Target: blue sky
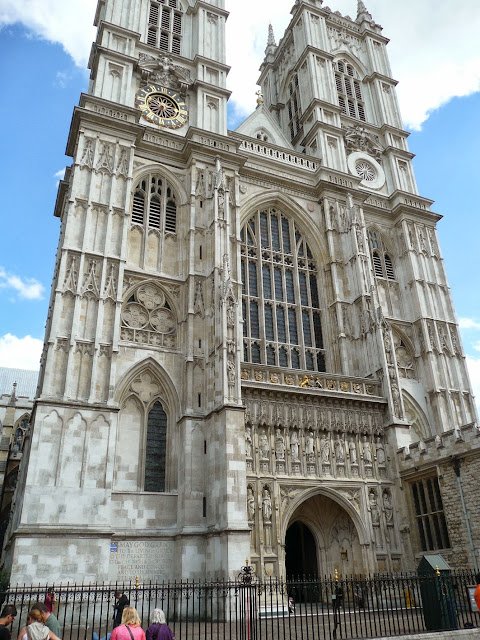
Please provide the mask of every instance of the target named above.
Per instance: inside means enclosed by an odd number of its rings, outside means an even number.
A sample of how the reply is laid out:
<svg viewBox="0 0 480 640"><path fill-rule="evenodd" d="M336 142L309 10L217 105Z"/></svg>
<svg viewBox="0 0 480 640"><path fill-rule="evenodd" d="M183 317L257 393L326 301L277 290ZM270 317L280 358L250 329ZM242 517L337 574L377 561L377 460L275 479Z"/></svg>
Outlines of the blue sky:
<svg viewBox="0 0 480 640"><path fill-rule="evenodd" d="M0 246L0 366L35 368L43 335L60 222L53 215L59 175L70 161L64 154L73 108L88 85L86 61L94 33L92 27L95 0L60 0L63 11L72 11L68 24L73 21L75 28L70 34L59 12L51 17L46 17L59 0L31 0L20 5L12 0L0 0L0 70L2 81L0 108L3 153L1 157L2 231ZM389 47L395 77L400 78L399 93L402 112L412 132L409 141L411 151L417 155L414 164L420 194L436 201L433 210L445 216L437 227L444 257L473 381L480 397L480 298L477 279L480 232L480 207L478 198L480 131L477 120L480 109L480 19L477 2L458 0L458 29L450 7L448 13L439 8L427 39L416 24L409 22L409 34L402 33L399 21L407 15L410 0L405 0L404 12L396 14L398 2L391 0L373 0L365 3L391 40ZM244 41L251 43L248 61L244 49L231 45L228 63L233 66L229 87L234 90L231 108L231 125L245 117L254 106L256 73L265 47L268 22L273 22L278 40L288 21L291 0L265 0L256 24L249 23L247 7L253 0L243 2L242 16L237 16L238 0L227 0L227 7L231 12L229 37L232 44L238 32L244 29ZM330 5L354 15L355 0L331 0ZM439 4L432 0L423 0L421 12ZM467 27L464 19L469 6L475 12ZM445 53L446 43L456 38L456 49ZM432 48L435 52L444 75L432 63ZM414 51L407 55L405 47L407 34ZM75 6L81 6L81 15L75 24ZM473 44L465 29L472 28ZM24 5L29 5L30 13L22 13ZM39 3L38 15L32 8Z"/></svg>

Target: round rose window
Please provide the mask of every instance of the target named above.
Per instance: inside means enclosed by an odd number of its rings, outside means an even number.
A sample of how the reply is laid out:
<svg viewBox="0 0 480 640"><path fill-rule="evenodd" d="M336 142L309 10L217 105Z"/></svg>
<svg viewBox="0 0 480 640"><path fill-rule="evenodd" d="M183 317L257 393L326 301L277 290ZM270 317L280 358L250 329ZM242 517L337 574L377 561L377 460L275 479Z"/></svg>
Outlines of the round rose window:
<svg viewBox="0 0 480 640"><path fill-rule="evenodd" d="M355 164L355 169L359 177L368 182L372 182L377 178L377 173L371 164L360 158Z"/></svg>

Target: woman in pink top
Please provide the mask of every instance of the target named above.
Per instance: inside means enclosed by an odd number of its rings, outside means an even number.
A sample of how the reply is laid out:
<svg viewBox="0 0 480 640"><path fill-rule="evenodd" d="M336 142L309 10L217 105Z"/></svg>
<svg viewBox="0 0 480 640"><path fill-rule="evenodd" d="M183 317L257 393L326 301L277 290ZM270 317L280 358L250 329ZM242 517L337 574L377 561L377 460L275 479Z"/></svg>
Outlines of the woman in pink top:
<svg viewBox="0 0 480 640"><path fill-rule="evenodd" d="M141 626L141 622L135 607L125 607L122 616L121 624L113 629L110 640L145 640L145 634Z"/></svg>

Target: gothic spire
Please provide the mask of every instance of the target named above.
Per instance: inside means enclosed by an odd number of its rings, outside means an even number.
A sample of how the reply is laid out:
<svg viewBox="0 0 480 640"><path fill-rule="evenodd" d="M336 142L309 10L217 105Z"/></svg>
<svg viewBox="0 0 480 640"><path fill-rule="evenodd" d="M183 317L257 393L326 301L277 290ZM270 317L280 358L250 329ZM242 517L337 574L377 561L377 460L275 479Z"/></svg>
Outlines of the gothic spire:
<svg viewBox="0 0 480 640"><path fill-rule="evenodd" d="M364 20L371 22L372 20L372 16L368 11L363 0L358 0L357 16L356 20L357 22L361 22Z"/></svg>
<svg viewBox="0 0 480 640"><path fill-rule="evenodd" d="M267 56L272 55L275 53L277 47L274 35L272 24L269 24L268 35L267 46L265 51L265 55Z"/></svg>
<svg viewBox="0 0 480 640"><path fill-rule="evenodd" d="M15 382L14 381L11 394L9 399L8 406L15 406L17 398L16 397L16 393L17 383Z"/></svg>
<svg viewBox="0 0 480 640"><path fill-rule="evenodd" d="M269 24L268 37L267 46L277 46L275 40L273 28L272 24L271 23Z"/></svg>

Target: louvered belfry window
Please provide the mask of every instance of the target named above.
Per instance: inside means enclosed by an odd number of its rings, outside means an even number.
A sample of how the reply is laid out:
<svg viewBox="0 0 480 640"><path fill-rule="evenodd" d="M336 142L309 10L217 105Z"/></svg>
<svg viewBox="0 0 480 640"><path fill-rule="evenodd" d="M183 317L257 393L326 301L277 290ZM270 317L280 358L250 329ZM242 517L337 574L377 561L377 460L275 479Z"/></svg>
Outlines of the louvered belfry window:
<svg viewBox="0 0 480 640"><path fill-rule="evenodd" d="M317 267L309 246L292 219L288 218L273 206L256 212L247 222L241 231L242 251L242 280L243 298L242 302L244 329L244 361L281 367L325 372L325 355L322 333L322 319L317 282Z"/></svg>
<svg viewBox="0 0 480 640"><path fill-rule="evenodd" d="M133 196L132 213L132 223L144 226L153 229L157 229L161 232L167 234L176 235L177 231L177 210L176 197L172 188L165 179L157 175L149 175L141 180L137 185Z"/></svg>
<svg viewBox="0 0 480 640"><path fill-rule="evenodd" d="M182 23L182 14L180 4L178 0L151 0L150 4L149 13L147 35L147 43L163 51L180 55L181 51Z"/></svg>
<svg viewBox="0 0 480 640"><path fill-rule="evenodd" d="M334 63L335 77L335 83L338 96L338 102L343 114L362 121L366 122L365 107L361 84L356 71L354 67L345 60L340 60Z"/></svg>
<svg viewBox="0 0 480 640"><path fill-rule="evenodd" d="M381 278L385 278L389 280L395 280L395 273L392 259L387 252L385 244L380 235L375 231L370 230L368 233L373 268L375 277Z"/></svg>
<svg viewBox="0 0 480 640"><path fill-rule="evenodd" d="M301 129L300 121L301 113L301 104L298 77L296 74L291 80L289 84L287 104L288 122L291 140L293 141Z"/></svg>

